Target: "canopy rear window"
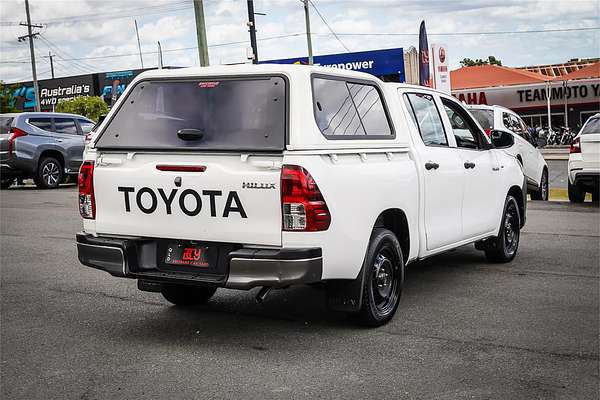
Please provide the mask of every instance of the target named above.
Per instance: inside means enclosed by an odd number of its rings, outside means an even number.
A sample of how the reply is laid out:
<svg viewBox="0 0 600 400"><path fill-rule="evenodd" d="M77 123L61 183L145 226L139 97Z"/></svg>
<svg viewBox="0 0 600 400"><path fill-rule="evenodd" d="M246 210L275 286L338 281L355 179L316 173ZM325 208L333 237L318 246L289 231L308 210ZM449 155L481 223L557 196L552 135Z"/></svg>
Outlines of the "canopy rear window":
<svg viewBox="0 0 600 400"><path fill-rule="evenodd" d="M0 134L5 134L9 133L13 119L13 117L0 117Z"/></svg>
<svg viewBox="0 0 600 400"><path fill-rule="evenodd" d="M281 77L250 77L207 80L151 80L138 82L129 94L101 134L95 145L100 148L212 150L254 150L277 151L284 149L286 128L286 81Z"/></svg>

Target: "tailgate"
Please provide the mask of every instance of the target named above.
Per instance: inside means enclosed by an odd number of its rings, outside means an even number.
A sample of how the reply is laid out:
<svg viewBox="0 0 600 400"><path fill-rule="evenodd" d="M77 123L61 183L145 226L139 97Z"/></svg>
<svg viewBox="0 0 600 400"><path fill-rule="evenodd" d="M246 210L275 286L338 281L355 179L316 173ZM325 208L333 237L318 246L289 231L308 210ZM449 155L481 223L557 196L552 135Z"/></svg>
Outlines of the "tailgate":
<svg viewBox="0 0 600 400"><path fill-rule="evenodd" d="M280 246L281 241L280 167L283 155L197 154L164 154L137 153L129 157L124 153L105 153L98 156L94 173L96 212L96 232L100 235L121 235Z"/></svg>

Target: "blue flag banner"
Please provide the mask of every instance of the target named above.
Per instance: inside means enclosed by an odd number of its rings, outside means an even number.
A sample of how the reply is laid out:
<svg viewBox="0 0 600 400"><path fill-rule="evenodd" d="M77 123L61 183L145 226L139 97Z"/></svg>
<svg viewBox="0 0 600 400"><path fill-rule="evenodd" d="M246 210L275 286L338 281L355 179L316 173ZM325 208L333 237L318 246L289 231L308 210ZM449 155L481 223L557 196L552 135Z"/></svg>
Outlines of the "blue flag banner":
<svg viewBox="0 0 600 400"><path fill-rule="evenodd" d="M399 82L405 82L404 57L404 53L402 48L389 49L348 53L314 56L314 65L318 65L328 67L345 69L364 72L377 76L399 74ZM292 64L308 64L308 57L300 57L298 58L293 58L274 60L262 61L259 63Z"/></svg>
<svg viewBox="0 0 600 400"><path fill-rule="evenodd" d="M420 85L424 86L431 87L430 73L429 66L429 51L426 30L424 21L422 21L420 26L419 41L419 79Z"/></svg>

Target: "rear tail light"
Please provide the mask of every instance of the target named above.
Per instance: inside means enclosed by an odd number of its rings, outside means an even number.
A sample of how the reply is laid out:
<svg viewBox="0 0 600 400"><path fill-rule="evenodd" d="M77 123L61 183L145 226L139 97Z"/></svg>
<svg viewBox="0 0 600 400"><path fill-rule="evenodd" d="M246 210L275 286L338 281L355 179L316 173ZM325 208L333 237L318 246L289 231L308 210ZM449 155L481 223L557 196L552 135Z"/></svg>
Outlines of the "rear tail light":
<svg viewBox="0 0 600 400"><path fill-rule="evenodd" d="M575 153L581 153L580 137L576 137L572 142L570 146L569 152L570 154Z"/></svg>
<svg viewBox="0 0 600 400"><path fill-rule="evenodd" d="M79 210L82 217L86 219L95 219L95 203L93 182L94 162L92 161L85 161L81 166L78 177L79 197Z"/></svg>
<svg viewBox="0 0 600 400"><path fill-rule="evenodd" d="M9 133L10 133L8 140L8 149L9 157L10 157L14 154L15 146L15 141L18 137L22 137L27 135L27 132L24 131L18 128L12 127Z"/></svg>
<svg viewBox="0 0 600 400"><path fill-rule="evenodd" d="M328 229L331 221L331 217L326 203L315 181L308 171L299 166L291 165L285 165L282 167L281 178L282 224L283 231L323 231Z"/></svg>
<svg viewBox="0 0 600 400"><path fill-rule="evenodd" d="M489 128L485 128L487 129L484 129L485 134L489 137L487 138L491 138L491 129Z"/></svg>

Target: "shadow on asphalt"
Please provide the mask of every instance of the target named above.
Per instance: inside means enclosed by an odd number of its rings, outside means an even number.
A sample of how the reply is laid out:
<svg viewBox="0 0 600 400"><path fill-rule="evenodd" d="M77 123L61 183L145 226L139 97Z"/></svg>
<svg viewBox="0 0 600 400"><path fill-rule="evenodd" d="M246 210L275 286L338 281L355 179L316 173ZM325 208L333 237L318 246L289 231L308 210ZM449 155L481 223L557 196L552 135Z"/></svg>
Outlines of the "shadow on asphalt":
<svg viewBox="0 0 600 400"><path fill-rule="evenodd" d="M153 314L147 314L142 318L120 323L116 340L129 340L135 342L162 344L166 341L186 343L196 338L201 343L213 344L218 343L252 347L257 350L267 350L266 345L278 347L293 348L293 339L290 335L305 331L316 334L324 329L330 329L344 336L351 336L355 333L369 328L357 326L348 314L328 310L326 302L326 293L322 286L300 286L287 289L273 290L262 305L253 301L258 289L247 292L231 290L220 290L207 305L190 308L171 306L164 302L165 306ZM472 245L407 266L404 290L397 315L389 324L401 326L403 319L403 303L411 293L425 293L439 289L440 283L448 287L457 284L456 280L462 279L458 272L468 272L486 262L483 253L475 250ZM159 294L154 295L163 300Z"/></svg>

